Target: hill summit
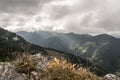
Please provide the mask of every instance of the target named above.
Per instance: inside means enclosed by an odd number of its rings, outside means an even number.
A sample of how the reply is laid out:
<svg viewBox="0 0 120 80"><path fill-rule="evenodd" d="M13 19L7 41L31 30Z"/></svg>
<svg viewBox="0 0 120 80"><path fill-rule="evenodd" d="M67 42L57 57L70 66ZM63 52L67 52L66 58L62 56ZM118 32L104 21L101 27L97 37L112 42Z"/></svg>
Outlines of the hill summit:
<svg viewBox="0 0 120 80"><path fill-rule="evenodd" d="M5 60L10 60L15 58L15 55L19 55L21 53L27 51L25 52L30 52L32 54L33 53L40 52L44 52L44 49L43 48L36 45L32 44L28 42L23 38L19 36L14 33L8 31L1 28L0 29L0 60L4 61Z"/></svg>

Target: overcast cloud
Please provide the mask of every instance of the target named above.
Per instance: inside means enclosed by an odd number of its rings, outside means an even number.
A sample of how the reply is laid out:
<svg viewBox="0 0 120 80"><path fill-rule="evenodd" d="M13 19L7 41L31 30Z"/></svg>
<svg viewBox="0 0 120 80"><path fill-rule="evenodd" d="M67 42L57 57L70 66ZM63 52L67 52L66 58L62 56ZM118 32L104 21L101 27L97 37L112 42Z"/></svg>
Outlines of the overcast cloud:
<svg viewBox="0 0 120 80"><path fill-rule="evenodd" d="M32 31L45 30L52 31L71 32L89 34L99 34L106 33L118 36L120 35L120 5L119 7L120 0L0 0L0 26L4 28L14 32L19 31Z"/></svg>

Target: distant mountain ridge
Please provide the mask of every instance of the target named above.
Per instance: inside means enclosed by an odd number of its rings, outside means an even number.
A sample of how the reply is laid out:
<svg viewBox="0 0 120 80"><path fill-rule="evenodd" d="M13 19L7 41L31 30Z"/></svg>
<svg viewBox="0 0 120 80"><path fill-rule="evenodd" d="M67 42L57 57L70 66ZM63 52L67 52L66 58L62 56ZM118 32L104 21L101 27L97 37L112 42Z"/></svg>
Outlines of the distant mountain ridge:
<svg viewBox="0 0 120 80"><path fill-rule="evenodd" d="M69 53L74 54L75 52L75 55L80 56L85 59L91 61L92 63L97 65L101 67L107 71L113 73L118 73L120 70L120 39L118 38L116 38L110 35L104 34L99 35L95 36L93 36L86 34L83 35L71 33L59 33L53 32L41 31L39 32L17 32L17 34L23 37L28 41L33 43L44 47L53 49L65 52L65 53Z"/></svg>

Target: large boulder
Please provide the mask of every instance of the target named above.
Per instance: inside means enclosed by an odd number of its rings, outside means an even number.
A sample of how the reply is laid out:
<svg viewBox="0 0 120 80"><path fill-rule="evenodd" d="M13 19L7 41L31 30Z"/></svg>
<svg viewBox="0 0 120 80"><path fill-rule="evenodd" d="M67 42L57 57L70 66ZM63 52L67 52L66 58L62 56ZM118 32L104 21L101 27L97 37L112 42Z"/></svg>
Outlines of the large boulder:
<svg viewBox="0 0 120 80"><path fill-rule="evenodd" d="M14 66L9 63L4 62L0 62L0 80L25 80L26 79L26 75L17 73L15 70Z"/></svg>
<svg viewBox="0 0 120 80"><path fill-rule="evenodd" d="M31 55L31 58L34 59L32 60L36 62L36 69L41 70L39 69L44 70L47 64L48 60L48 58L44 56L41 55L41 53L36 53L38 54Z"/></svg>

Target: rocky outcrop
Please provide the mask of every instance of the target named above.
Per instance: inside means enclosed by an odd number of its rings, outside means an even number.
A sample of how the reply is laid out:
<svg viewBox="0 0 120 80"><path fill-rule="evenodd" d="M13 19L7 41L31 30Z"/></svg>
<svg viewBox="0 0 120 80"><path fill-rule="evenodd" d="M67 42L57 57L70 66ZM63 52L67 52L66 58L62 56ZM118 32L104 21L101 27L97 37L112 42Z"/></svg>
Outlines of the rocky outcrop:
<svg viewBox="0 0 120 80"><path fill-rule="evenodd" d="M28 76L26 74L22 73L18 73L16 70L14 65L13 65L9 62L0 62L0 80L28 80ZM30 56L35 62L36 60L36 69L38 70L34 71L31 72L31 76L29 80L40 80L39 73L36 71L42 70L44 70L47 64L48 60L48 58L41 55L41 53L36 54Z"/></svg>
<svg viewBox="0 0 120 80"><path fill-rule="evenodd" d="M16 72L14 66L9 63L7 63L1 62L0 65L0 80L25 80L26 79L26 75L24 74L20 74Z"/></svg>
<svg viewBox="0 0 120 80"><path fill-rule="evenodd" d="M104 78L106 80L120 80L120 78L117 76L113 74L106 74Z"/></svg>
<svg viewBox="0 0 120 80"><path fill-rule="evenodd" d="M36 60L36 65L37 63L36 67L38 70L41 69L43 70L46 66L48 61L48 57L42 56L41 53L36 53L38 54L31 55L31 57L35 62Z"/></svg>

